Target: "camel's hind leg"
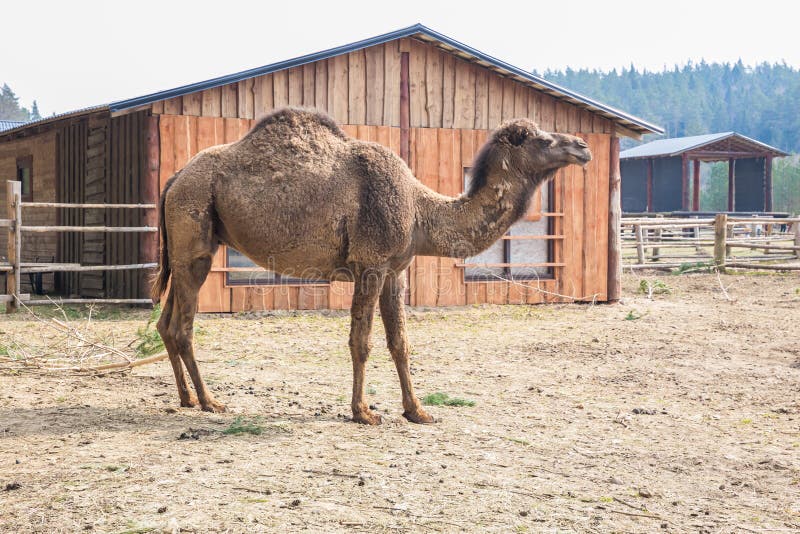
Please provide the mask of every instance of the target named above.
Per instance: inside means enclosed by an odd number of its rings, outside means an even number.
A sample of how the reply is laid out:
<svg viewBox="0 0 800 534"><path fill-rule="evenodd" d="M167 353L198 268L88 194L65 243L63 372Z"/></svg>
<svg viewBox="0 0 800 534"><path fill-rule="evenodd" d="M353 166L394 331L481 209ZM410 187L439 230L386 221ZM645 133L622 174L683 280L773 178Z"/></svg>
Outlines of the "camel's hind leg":
<svg viewBox="0 0 800 534"><path fill-rule="evenodd" d="M365 366L371 349L371 332L376 306L383 283L384 272L367 271L356 277L351 313L350 347L353 366L353 386L352 403L353 421L364 424L376 425L381 423L381 416L370 410L364 399Z"/></svg>
<svg viewBox="0 0 800 534"><path fill-rule="evenodd" d="M173 337L169 335L168 330L171 321L175 298L171 288L165 301L157 327L161 335L168 353L175 377L181 406L184 407L193 407L198 405L198 397L189 389L180 355Z"/></svg>
<svg viewBox="0 0 800 534"><path fill-rule="evenodd" d="M219 412L225 411L225 406L216 400L206 386L201 376L194 356L193 337L193 325L198 303L198 292L210 269L213 251L190 260L186 266L172 267L172 289L175 300L173 307L171 320L168 329L168 336L171 337L193 383L201 407L204 411Z"/></svg>

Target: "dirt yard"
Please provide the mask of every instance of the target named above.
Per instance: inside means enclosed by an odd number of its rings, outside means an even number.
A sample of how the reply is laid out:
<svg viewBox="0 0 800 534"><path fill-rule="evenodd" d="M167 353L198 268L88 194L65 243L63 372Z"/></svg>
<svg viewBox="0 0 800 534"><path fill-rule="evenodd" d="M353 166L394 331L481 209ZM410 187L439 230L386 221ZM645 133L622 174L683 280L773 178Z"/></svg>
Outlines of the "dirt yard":
<svg viewBox="0 0 800 534"><path fill-rule="evenodd" d="M668 275L627 276L623 304L483 307L410 311L409 326L414 352L413 374L420 397L439 392L475 402L474 406L432 406L435 425L415 426L402 419L398 381L377 322L374 353L368 369L368 398L385 417L382 427L365 427L348 422L351 368L347 346L348 318L345 314L312 313L199 317L196 336L203 370L216 396L228 405L229 413L216 415L179 407L169 363L146 365L126 374L83 376L0 372L0 532L373 532L478 531L501 532L785 532L800 530L800 276L723 275L727 297L716 275ZM23 313L0 319L0 338L5 343L43 334L42 326ZM148 318L145 312L126 313L94 323L120 339L130 339ZM637 291L641 279L664 281L672 293L648 296Z"/></svg>

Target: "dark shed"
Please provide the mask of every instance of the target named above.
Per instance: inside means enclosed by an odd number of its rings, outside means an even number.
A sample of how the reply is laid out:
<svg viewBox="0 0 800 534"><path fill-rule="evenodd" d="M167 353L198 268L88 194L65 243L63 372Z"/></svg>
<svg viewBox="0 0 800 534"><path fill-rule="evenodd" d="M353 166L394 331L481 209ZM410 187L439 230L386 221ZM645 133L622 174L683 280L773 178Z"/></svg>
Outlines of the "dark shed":
<svg viewBox="0 0 800 534"><path fill-rule="evenodd" d="M699 211L700 162L729 161L728 211L772 212L772 159L789 155L783 151L734 132L724 132L705 135L658 140L638 146L620 153L622 182L622 210L629 213L687 211ZM689 179L690 174L693 178L691 185ZM691 161L693 169L689 168Z"/></svg>

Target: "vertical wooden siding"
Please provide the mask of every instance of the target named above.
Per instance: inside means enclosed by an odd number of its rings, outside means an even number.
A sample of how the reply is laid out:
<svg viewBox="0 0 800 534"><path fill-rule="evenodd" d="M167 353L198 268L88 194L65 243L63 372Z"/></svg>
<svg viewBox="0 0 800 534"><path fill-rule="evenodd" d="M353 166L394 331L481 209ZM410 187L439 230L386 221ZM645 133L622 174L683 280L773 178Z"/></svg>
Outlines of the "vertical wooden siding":
<svg viewBox="0 0 800 534"><path fill-rule="evenodd" d="M140 181L145 172L145 163L146 152L144 140L145 123L147 116L146 112L139 112L112 118L110 122L108 169L108 177L105 194L105 201L109 203L138 203L140 199ZM105 260L110 265L139 263L139 235L134 233L110 233L105 235ZM142 298L139 278L142 274L135 270L105 272L105 293L110 298ZM107 209L105 215L106 226L141 226L142 215L139 210L123 209Z"/></svg>
<svg viewBox="0 0 800 534"><path fill-rule="evenodd" d="M236 141L245 135L252 126L253 120L235 118L162 115L159 120L160 148L161 160L159 180L161 190L171 176L186 165L190 159L200 151L211 146ZM225 287L225 272L221 270L225 267L224 247L220 247L212 262L212 270L200 292L199 310L203 312L231 312L231 288ZM236 295L240 302L242 296Z"/></svg>
<svg viewBox="0 0 800 534"><path fill-rule="evenodd" d="M398 40L308 64L215 88L193 93L154 103L151 110L156 114L183 115L251 119L257 118L275 109L288 105L315 108L328 112L339 124L399 126L399 85L400 57Z"/></svg>
<svg viewBox="0 0 800 534"><path fill-rule="evenodd" d="M86 167L85 176L84 201L90 203L104 203L105 199L108 178L109 144L109 123L107 117L90 117L88 124L88 134L86 152ZM82 242L82 252L80 262L85 265L102 265L106 263L106 233L83 233L78 235ZM100 271L80 273L80 296L85 297L103 298L105 294L105 272ZM100 226L105 225L105 215L102 209L83 210L84 224Z"/></svg>
<svg viewBox="0 0 800 534"><path fill-rule="evenodd" d="M538 122L544 130L582 133L593 149L595 160L585 169L571 167L562 171L554 181L552 231L565 239L553 241L551 261L567 264L554 270L555 279L530 282L464 282L462 269L455 267L457 259L417 258L410 267L410 298L413 305L447 305L477 303L533 303L559 300L558 294L574 298L605 299L607 188L610 121L420 41L404 39L214 89L153 104L153 113L163 113L161 124L161 186L195 154L206 146L236 140L252 126L253 120L274 109L288 105L315 107L329 113L349 134L360 139L378 141L399 153L399 127L400 50L410 50L411 168L422 182L445 194L454 195L461 193L463 174L491 128L510 118L526 116ZM255 309L348 308L353 285L224 287L224 257L220 251L201 295L201 311L238 311Z"/></svg>
<svg viewBox="0 0 800 534"><path fill-rule="evenodd" d="M58 202L76 203L85 202L84 195L86 188L86 174L85 170L88 125L86 121L65 125L58 133L57 164L57 172L58 180L56 190ZM83 242L81 234L63 232L58 234L58 261L68 263L81 263L83 255ZM81 273L60 273L56 286L66 295L79 294ZM58 220L60 225L84 225L85 210L69 209L58 209Z"/></svg>
<svg viewBox="0 0 800 534"><path fill-rule="evenodd" d="M402 39L247 80L154 103L153 113L164 114L253 119L285 105L311 107L326 111L340 124L399 126L400 46L409 51L411 127L489 130L510 118L527 117L539 122L543 129L562 132L611 133L611 121L540 92L518 81L504 77L486 68L459 58L430 44L412 39Z"/></svg>
<svg viewBox="0 0 800 534"><path fill-rule="evenodd" d="M561 171L554 181L553 233L565 235L564 240L554 240L552 261L565 263L566 267L556 267L554 279L522 281L498 281L464 282L463 269L455 266L459 259L418 256L411 264L409 277L411 304L417 306L442 306L487 303L541 303L561 300L556 295L588 300L605 300L606 268L608 165L609 136L602 134L584 134L596 157L586 168L571 166ZM217 312L281 309L345 309L350 306L353 284L252 286L226 286L223 246L215 258L208 278L201 291L200 311ZM412 129L412 166L416 176L429 187L452 196L462 192L464 168L471 166L472 160L487 136L487 130ZM183 167L194 154L206 147L239 139L250 129L252 120L175 116L164 115L160 121L162 159L161 186L175 171ZM344 125L342 129L355 138L377 142L399 153L400 129L363 125Z"/></svg>

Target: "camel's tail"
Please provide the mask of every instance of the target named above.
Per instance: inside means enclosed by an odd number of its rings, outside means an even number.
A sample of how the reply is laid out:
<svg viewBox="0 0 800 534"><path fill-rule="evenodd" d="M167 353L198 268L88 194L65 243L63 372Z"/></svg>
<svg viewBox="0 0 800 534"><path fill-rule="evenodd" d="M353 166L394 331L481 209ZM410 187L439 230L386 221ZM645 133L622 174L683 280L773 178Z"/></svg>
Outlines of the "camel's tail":
<svg viewBox="0 0 800 534"><path fill-rule="evenodd" d="M154 303L158 303L166 290L171 272L168 251L168 239L165 221L165 198L168 191L173 182L175 177L173 177L167 183L160 197L158 206L159 214L160 249L158 270L155 276L151 290L151 298Z"/></svg>

